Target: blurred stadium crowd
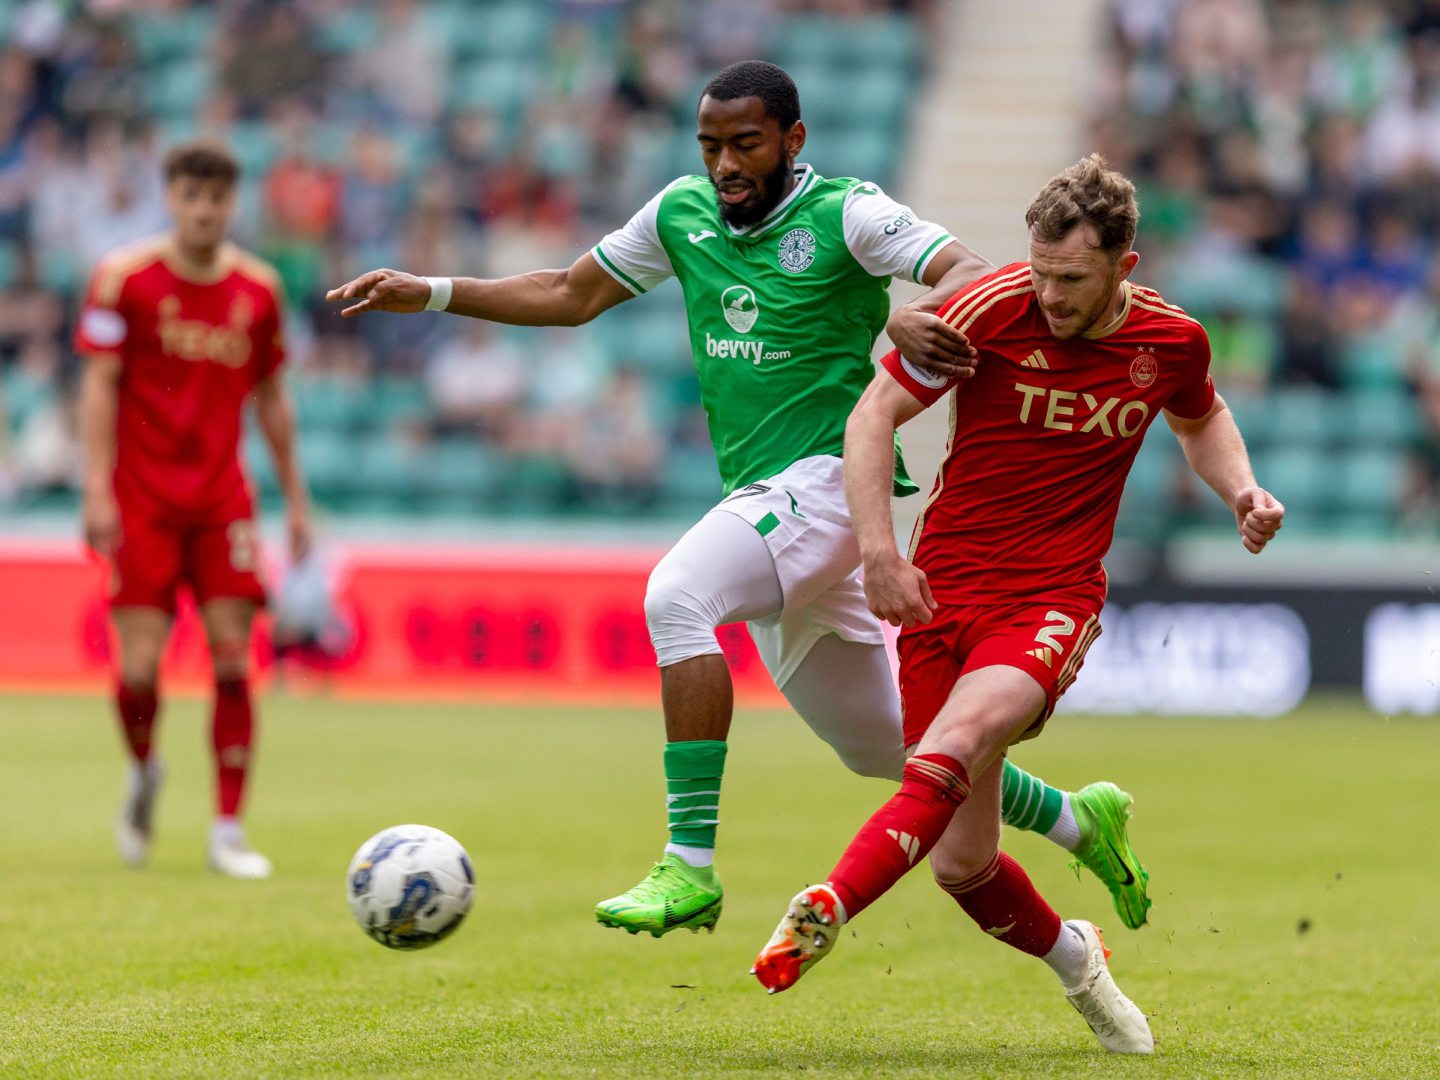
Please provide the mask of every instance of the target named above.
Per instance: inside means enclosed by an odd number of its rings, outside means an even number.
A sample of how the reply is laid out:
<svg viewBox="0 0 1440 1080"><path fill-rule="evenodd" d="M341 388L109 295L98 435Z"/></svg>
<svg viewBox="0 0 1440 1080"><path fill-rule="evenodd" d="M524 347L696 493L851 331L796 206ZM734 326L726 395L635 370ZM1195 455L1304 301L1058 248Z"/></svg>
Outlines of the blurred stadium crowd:
<svg viewBox="0 0 1440 1080"><path fill-rule="evenodd" d="M1434 531L1440 512L1440 1L1112 0L1110 50L1093 122L1094 145L1137 181L1142 209L1139 279L1154 283L1204 322L1211 338L1215 379L1237 414L1264 483L1288 503L1287 524L1376 533L1408 528ZM1149 458L1155 472L1139 480L1161 486L1182 475L1171 460ZM1197 513L1214 501L1183 490L1177 501L1181 517L1194 498Z"/></svg>
<svg viewBox="0 0 1440 1080"><path fill-rule="evenodd" d="M839 95L812 95L806 118L850 170L886 179L903 146L903 121L919 48L914 6L866 0L815 0L779 5L763 0L555 0L432 0L248 2L0 0L0 437L0 507L68 506L77 469L67 331L89 268L107 249L165 227L158 161L167 143L202 132L226 140L246 166L236 238L278 265L288 294L292 381L300 412L302 460L320 504L333 510L516 513L663 510L690 514L719 495L675 286L581 330L512 331L449 319L384 316L343 323L322 301L324 289L370 267L389 264L427 273L490 276L567 263L677 175L699 169L692 119L700 85L724 63L760 54L829 76L826 64L854 60L845 75L868 87L866 108L851 110ZM809 156L822 171L842 168L834 153ZM251 455L263 482L265 456Z"/></svg>
<svg viewBox="0 0 1440 1080"><path fill-rule="evenodd" d="M324 288L375 265L485 277L566 263L676 175L699 169L692 128L697 89L720 65L753 55L777 60L796 75L811 136L806 156L824 174L901 180L909 99L920 83L929 4L857 0L432 0L244 1L0 0L0 511L71 506L77 467L68 330L88 269L105 250L164 227L158 160L166 144L201 132L225 139L246 165L236 236L279 267L288 293L292 383L300 409L302 461L321 505L337 511L400 513L691 513L715 500L718 484L674 285L576 331L496 328L457 319L382 316L343 323L321 300ZM1232 0L1115 0L1091 141L1141 185L1143 279L1202 317L1213 338L1217 379L1252 439L1265 482L1291 503L1295 519L1361 528L1433 527L1440 499L1440 0L1330 3ZM1146 451L1133 486L1148 509L1125 520L1158 534L1212 511L1200 493L1179 487L1171 456Z"/></svg>

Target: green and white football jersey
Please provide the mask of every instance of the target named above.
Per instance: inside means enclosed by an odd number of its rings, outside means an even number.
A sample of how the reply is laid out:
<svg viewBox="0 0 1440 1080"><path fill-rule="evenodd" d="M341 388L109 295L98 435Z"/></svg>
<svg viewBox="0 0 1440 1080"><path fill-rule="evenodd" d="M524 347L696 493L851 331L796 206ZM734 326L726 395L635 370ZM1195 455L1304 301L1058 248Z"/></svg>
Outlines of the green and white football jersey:
<svg viewBox="0 0 1440 1080"><path fill-rule="evenodd" d="M929 261L953 239L942 227L923 221L872 184L851 178L824 179L807 165L797 165L795 188L762 222L738 229L723 221L710 179L702 174L677 179L646 204L625 226L604 237L592 251L600 265L638 296L674 275L684 291L692 350L725 493L776 474L804 457L842 454L846 418L873 376L871 350L889 314L888 287L892 275L919 282ZM900 462L897 438L896 493L915 491Z"/></svg>

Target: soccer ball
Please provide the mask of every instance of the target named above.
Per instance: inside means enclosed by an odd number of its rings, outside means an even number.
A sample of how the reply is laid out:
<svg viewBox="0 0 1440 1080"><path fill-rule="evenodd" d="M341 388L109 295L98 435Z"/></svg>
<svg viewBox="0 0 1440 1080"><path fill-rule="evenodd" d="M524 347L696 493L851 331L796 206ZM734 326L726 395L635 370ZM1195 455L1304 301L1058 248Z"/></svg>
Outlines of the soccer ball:
<svg viewBox="0 0 1440 1080"><path fill-rule="evenodd" d="M362 844L349 865L346 880L347 899L357 923L371 938L392 949L413 950L432 946L455 931L471 908L474 892L474 872L466 850L444 831L423 825L409 824L385 829Z"/></svg>

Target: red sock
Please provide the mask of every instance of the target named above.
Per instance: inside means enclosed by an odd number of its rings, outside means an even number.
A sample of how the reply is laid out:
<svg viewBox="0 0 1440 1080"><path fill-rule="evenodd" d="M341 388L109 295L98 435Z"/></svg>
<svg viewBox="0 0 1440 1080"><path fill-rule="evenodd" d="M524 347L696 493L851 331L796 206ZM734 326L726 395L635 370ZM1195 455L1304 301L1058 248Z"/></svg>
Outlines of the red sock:
<svg viewBox="0 0 1440 1080"><path fill-rule="evenodd" d="M886 892L936 844L971 788L964 766L954 759L937 753L913 756L905 765L900 790L871 817L857 834L828 878L845 908L847 918L852 918Z"/></svg>
<svg viewBox="0 0 1440 1080"><path fill-rule="evenodd" d="M217 777L217 812L222 817L237 816L243 797L253 732L253 716L248 681L244 677L216 680L212 735Z"/></svg>
<svg viewBox="0 0 1440 1080"><path fill-rule="evenodd" d="M122 728L122 733L132 758L137 762L146 762L150 756L153 725L158 711L158 697L154 687L139 691L117 682L115 692L116 711Z"/></svg>
<svg viewBox="0 0 1440 1080"><path fill-rule="evenodd" d="M1028 954L1042 957L1054 947L1061 930L1061 919L1036 890L1023 868L1010 856L997 851L995 858L980 872L959 883L940 885L986 933Z"/></svg>

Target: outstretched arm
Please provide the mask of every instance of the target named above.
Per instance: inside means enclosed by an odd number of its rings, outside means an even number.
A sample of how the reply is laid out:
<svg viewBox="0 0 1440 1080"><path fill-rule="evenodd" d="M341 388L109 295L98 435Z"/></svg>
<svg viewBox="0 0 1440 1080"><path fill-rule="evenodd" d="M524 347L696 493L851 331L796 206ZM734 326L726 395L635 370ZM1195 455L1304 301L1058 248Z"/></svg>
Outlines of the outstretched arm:
<svg viewBox="0 0 1440 1080"><path fill-rule="evenodd" d="M1272 494L1257 485L1243 440L1232 414L1218 393L1209 412L1199 419L1187 419L1166 411L1167 422L1179 441L1192 470L1214 490L1233 511L1243 544L1251 553L1260 553L1283 525L1284 507Z"/></svg>
<svg viewBox="0 0 1440 1080"><path fill-rule="evenodd" d="M925 406L885 370L878 372L850 415L847 425L844 452L845 492L862 557L865 593L871 612L894 625L909 626L930 621L935 605L924 574L901 556L896 545L890 499L894 464L894 437L897 427L922 412Z"/></svg>
<svg viewBox="0 0 1440 1080"><path fill-rule="evenodd" d="M929 292L898 308L891 314L886 327L887 335L905 357L921 369L945 378L967 378L974 374L977 354L965 335L936 315L943 304L966 286L995 269L989 261L955 240L933 258L924 273L924 283L931 287Z"/></svg>
<svg viewBox="0 0 1440 1080"><path fill-rule="evenodd" d="M444 310L451 313L513 325L544 326L556 325L575 326L589 321L602 312L635 295L601 267L589 251L567 269L542 270L500 279L451 278L452 294ZM358 301L340 311L345 318L373 311L412 313L425 310L432 296L429 279L390 269L375 269L327 293L327 301Z"/></svg>

